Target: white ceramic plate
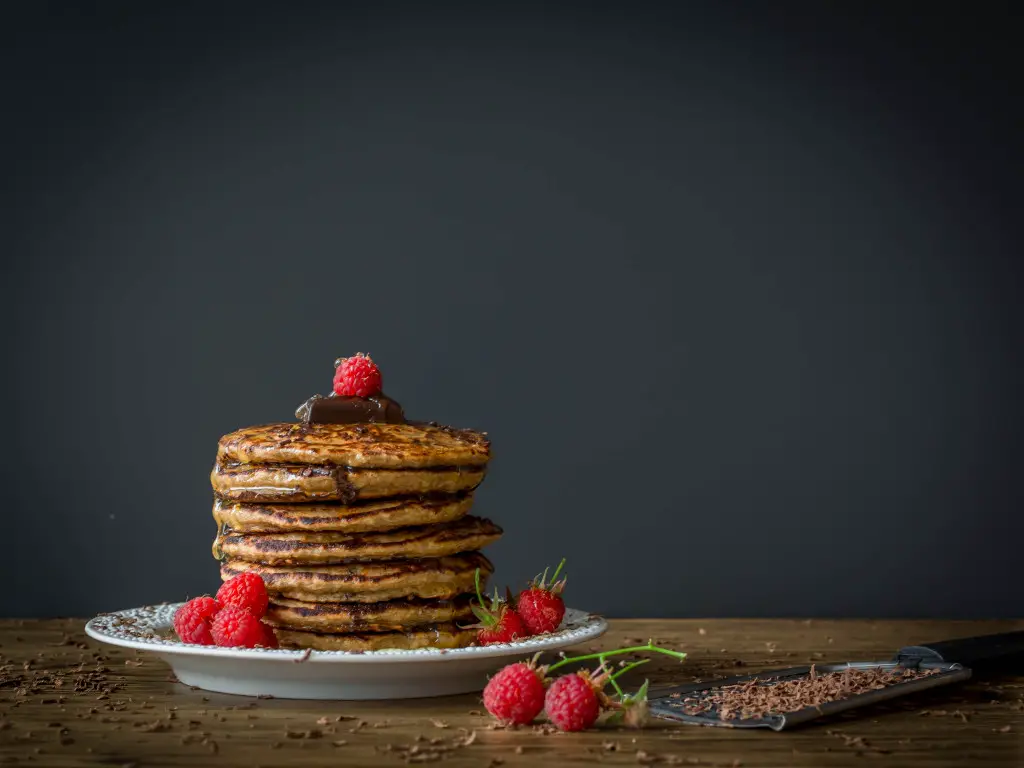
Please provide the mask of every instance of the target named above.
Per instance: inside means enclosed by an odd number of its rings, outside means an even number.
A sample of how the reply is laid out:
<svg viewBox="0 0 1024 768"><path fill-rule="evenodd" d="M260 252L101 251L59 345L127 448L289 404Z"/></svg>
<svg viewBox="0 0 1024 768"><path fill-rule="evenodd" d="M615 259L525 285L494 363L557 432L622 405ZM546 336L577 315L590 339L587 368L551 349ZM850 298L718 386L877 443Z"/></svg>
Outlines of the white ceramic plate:
<svg viewBox="0 0 1024 768"><path fill-rule="evenodd" d="M481 691L489 676L505 665L541 652L558 650L598 638L608 629L604 618L569 608L558 632L513 643L455 649L384 650L359 653L336 651L312 651L224 648L181 643L173 633L172 618L180 603L144 607L100 615L86 624L86 633L94 639L122 647L153 652L169 664L180 682L215 692L254 696L271 696L280 698L358 700L415 698Z"/></svg>

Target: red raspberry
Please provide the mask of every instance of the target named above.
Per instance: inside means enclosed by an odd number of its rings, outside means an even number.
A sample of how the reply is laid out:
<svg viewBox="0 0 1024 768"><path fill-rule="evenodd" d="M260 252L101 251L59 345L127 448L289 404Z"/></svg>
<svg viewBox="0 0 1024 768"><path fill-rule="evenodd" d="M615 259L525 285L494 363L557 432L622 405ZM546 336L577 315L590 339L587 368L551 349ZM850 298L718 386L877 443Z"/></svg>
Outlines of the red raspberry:
<svg viewBox="0 0 1024 768"><path fill-rule="evenodd" d="M202 596L191 600L179 607L173 616L173 624L175 631L182 642L203 645L214 645L214 640L211 634L211 620L221 608L220 603L208 596Z"/></svg>
<svg viewBox="0 0 1024 768"><path fill-rule="evenodd" d="M599 716L601 708L597 693L586 672L559 677L549 687L545 697L545 709L548 719L562 731L582 731L592 726Z"/></svg>
<svg viewBox="0 0 1024 768"><path fill-rule="evenodd" d="M524 624L531 634L539 634L553 632L558 628L565 613L565 605L561 595L565 585L565 579L557 581L558 576L565 562L564 558L553 575L550 582L547 581L547 569L544 574L534 579L529 588L520 593L516 601L516 610L522 619Z"/></svg>
<svg viewBox="0 0 1024 768"><path fill-rule="evenodd" d="M537 588L530 588L522 592L517 599L517 612L531 634L540 634L554 632L559 626L565 613L565 605L563 599L558 595L546 590Z"/></svg>
<svg viewBox="0 0 1024 768"><path fill-rule="evenodd" d="M247 610L234 606L225 606L216 614L211 627L211 634L216 645L224 647L239 647L252 648L266 640L264 625Z"/></svg>
<svg viewBox="0 0 1024 768"><path fill-rule="evenodd" d="M526 724L532 722L544 707L545 690L542 673L530 662L522 662L505 667L490 679L483 693L483 700L486 710L503 723Z"/></svg>
<svg viewBox="0 0 1024 768"><path fill-rule="evenodd" d="M336 364L336 369L333 381L333 390L338 396L361 397L367 397L381 392L382 382L380 370L367 354L358 353L353 357L339 359Z"/></svg>
<svg viewBox="0 0 1024 768"><path fill-rule="evenodd" d="M493 625L480 628L477 635L478 642L482 645L487 645L501 643L508 643L528 638L530 634L517 613L509 608L508 604L503 604L498 610Z"/></svg>
<svg viewBox="0 0 1024 768"><path fill-rule="evenodd" d="M512 609L508 600L502 600L496 593L488 606L481 592L480 569L475 571L475 580L477 603L471 603L471 610L479 621L471 627L478 629L477 638L478 644L485 645L511 642L529 637L529 633L520 616Z"/></svg>
<svg viewBox="0 0 1024 768"><path fill-rule="evenodd" d="M224 606L230 605L247 610L255 617L260 618L265 615L268 605L268 595L264 582L258 574L251 572L244 572L223 583L217 593L217 601Z"/></svg>

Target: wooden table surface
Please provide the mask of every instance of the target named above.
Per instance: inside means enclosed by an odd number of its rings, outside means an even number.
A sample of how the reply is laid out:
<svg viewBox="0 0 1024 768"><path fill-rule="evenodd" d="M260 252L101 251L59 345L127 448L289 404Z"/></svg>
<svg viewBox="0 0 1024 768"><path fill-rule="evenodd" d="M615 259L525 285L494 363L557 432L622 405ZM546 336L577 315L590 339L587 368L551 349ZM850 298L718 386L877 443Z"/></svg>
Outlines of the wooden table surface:
<svg viewBox="0 0 1024 768"><path fill-rule="evenodd" d="M877 759L881 765L936 766L1024 766L1024 676L1002 676L929 692L789 732L745 731L677 725L656 721L642 732L606 727L579 734L550 733L550 727L496 728L474 695L396 702L314 702L248 699L193 690L172 680L169 667L153 657L98 644L84 637L81 620L0 620L0 763L46 766L163 766L208 765L246 766L395 765L428 762L452 766L653 765L741 766L854 766ZM614 620L610 632L591 648L609 648L649 639L690 654L683 665L661 656L642 669L655 685L815 661L890 658L894 648L910 643L1024 628L1024 622L758 620Z"/></svg>

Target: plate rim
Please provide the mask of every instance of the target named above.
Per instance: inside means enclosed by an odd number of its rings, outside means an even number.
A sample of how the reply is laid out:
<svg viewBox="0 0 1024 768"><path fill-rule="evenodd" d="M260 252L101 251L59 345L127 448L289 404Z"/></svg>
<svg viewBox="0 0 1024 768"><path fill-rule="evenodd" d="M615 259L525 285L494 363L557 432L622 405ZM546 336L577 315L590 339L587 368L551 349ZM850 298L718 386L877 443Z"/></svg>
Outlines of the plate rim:
<svg viewBox="0 0 1024 768"><path fill-rule="evenodd" d="M160 638L133 638L119 636L103 624L119 617L126 617L138 621L138 614L148 615L149 626L141 625L150 631L169 628L172 614L183 602L142 606L99 614L86 622L84 630L90 638L111 645L165 655L188 656L270 662L341 663L396 663L454 661L491 658L553 651L596 639L608 631L608 622L603 616L573 608L566 608L566 620L581 623L576 627L568 627L557 632L528 638L517 642L449 649L432 648L412 649L387 649L359 652L338 650L229 648L188 644L179 641Z"/></svg>

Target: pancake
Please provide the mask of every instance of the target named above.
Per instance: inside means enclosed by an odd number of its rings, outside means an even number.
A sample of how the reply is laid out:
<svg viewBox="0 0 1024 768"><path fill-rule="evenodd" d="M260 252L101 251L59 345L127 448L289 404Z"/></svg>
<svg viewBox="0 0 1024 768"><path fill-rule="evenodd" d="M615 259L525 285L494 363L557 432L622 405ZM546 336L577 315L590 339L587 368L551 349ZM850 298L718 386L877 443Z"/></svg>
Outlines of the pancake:
<svg viewBox="0 0 1024 768"><path fill-rule="evenodd" d="M432 498L404 498L349 506L337 504L289 504L263 505L247 503L233 503L220 499L214 500L213 515L222 532L247 533L291 531L339 531L350 532L383 531L410 526L443 523L458 519L467 514L472 504L472 495L466 495Z"/></svg>
<svg viewBox="0 0 1024 768"><path fill-rule="evenodd" d="M390 424L382 423L334 424L278 423L244 428L221 437L218 448L218 462L236 462L246 464L284 464L329 465L359 468L424 468L486 465L490 457L489 441L483 433L427 424Z"/></svg>
<svg viewBox="0 0 1024 768"><path fill-rule="evenodd" d="M242 572L251 571L261 576L271 594L308 602L376 602L408 597L431 599L448 599L474 590L474 573L479 567L483 581L494 572L493 564L478 551L437 559L408 560L297 568L268 566L231 559L221 565L221 578L225 581Z"/></svg>
<svg viewBox="0 0 1024 768"><path fill-rule="evenodd" d="M211 484L216 495L227 500L243 502L289 502L338 501L346 504L357 500L443 493L450 494L471 491L482 482L485 472L484 466L454 466L430 469L355 469L343 466L325 466L290 464L273 465L226 463L218 460L211 475Z"/></svg>
<svg viewBox="0 0 1024 768"><path fill-rule="evenodd" d="M402 599L373 603L309 602L276 597L271 600L265 620L275 627L327 633L396 631L453 622L462 625L474 623L469 596L460 596L453 600Z"/></svg>
<svg viewBox="0 0 1024 768"><path fill-rule="evenodd" d="M307 648L319 650L361 652L390 649L405 650L425 648L457 648L470 646L476 639L476 629L461 629L454 624L445 624L434 627L405 631L375 633L337 634L277 629L276 634L282 647Z"/></svg>
<svg viewBox="0 0 1024 768"><path fill-rule="evenodd" d="M357 561L388 560L411 558L437 558L480 549L498 540L504 531L490 520L468 515L458 520L443 524L411 527L382 532L349 533L339 532L298 532L251 534L219 534L213 545L214 556L274 565L323 565Z"/></svg>

